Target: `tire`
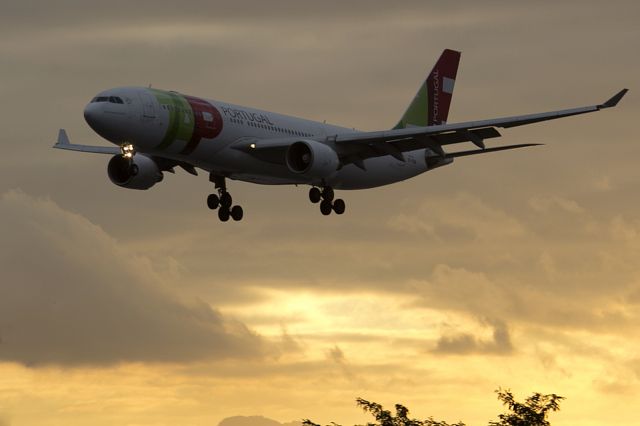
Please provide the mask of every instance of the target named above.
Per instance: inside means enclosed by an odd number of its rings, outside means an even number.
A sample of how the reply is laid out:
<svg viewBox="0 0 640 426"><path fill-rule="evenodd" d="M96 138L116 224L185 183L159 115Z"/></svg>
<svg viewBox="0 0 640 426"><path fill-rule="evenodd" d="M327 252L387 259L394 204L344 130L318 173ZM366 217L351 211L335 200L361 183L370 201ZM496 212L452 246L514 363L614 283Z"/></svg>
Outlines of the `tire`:
<svg viewBox="0 0 640 426"><path fill-rule="evenodd" d="M336 214L340 215L344 213L345 211L346 206L344 201L341 199L336 199L333 204L333 209Z"/></svg>
<svg viewBox="0 0 640 426"><path fill-rule="evenodd" d="M320 210L322 214L326 216L330 214L332 211L332 206L331 202L325 199L320 204Z"/></svg>
<svg viewBox="0 0 640 426"><path fill-rule="evenodd" d="M130 168L129 166L129 173L133 178L133 176L137 176L139 172L139 169L138 165L134 164L131 164Z"/></svg>
<svg viewBox="0 0 640 426"><path fill-rule="evenodd" d="M315 204L316 203L320 202L322 195L321 190L315 187L312 187L309 191L309 198L311 202Z"/></svg>
<svg viewBox="0 0 640 426"><path fill-rule="evenodd" d="M334 192L332 188L330 187L325 187L322 193L322 198L330 203L333 201L334 197Z"/></svg>
<svg viewBox="0 0 640 426"><path fill-rule="evenodd" d="M220 204L220 200L217 194L209 194L207 198L207 205L209 209L214 210L218 208Z"/></svg>
<svg viewBox="0 0 640 426"><path fill-rule="evenodd" d="M220 200L220 204L227 209L231 209L230 208L232 204L232 199L231 195L227 192L225 192L221 194Z"/></svg>
<svg viewBox="0 0 640 426"><path fill-rule="evenodd" d="M228 208L225 208L223 205L218 211L218 216L220 220L220 221L225 222L229 220L230 216L230 212Z"/></svg>
<svg viewBox="0 0 640 426"><path fill-rule="evenodd" d="M234 221L238 221L242 220L243 216L243 210L241 206L236 205L231 209L230 214Z"/></svg>

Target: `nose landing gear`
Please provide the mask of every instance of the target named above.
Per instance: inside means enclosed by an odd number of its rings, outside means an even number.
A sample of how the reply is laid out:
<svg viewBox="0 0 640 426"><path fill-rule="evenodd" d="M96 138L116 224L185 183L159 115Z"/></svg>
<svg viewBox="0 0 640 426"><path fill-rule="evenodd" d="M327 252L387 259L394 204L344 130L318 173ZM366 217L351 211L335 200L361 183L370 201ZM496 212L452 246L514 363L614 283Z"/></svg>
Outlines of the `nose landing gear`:
<svg viewBox="0 0 640 426"><path fill-rule="evenodd" d="M320 203L320 210L323 215L329 215L333 210L336 214L340 215L344 213L346 208L345 202L341 199L334 199L335 194L331 187L325 187L321 190L316 187L312 187L309 191L309 199L313 204Z"/></svg>
<svg viewBox="0 0 640 426"><path fill-rule="evenodd" d="M233 200L226 188L226 182L224 177L215 175L212 174L210 178L214 183L218 193L209 194L207 198L207 205L210 209L214 210L218 209L218 217L220 221L227 222L230 218L237 222L243 219L243 211L242 207L238 205L232 206Z"/></svg>

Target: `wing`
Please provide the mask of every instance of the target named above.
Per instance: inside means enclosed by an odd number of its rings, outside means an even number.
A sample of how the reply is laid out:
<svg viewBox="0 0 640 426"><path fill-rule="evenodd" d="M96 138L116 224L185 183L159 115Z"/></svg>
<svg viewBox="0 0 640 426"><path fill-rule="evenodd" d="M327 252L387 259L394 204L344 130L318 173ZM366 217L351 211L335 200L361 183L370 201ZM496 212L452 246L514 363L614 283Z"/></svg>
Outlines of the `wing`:
<svg viewBox="0 0 640 426"><path fill-rule="evenodd" d="M537 146L541 146L544 144L532 143L526 144L519 144L488 148L463 151L454 152L446 154L446 157L454 158L458 157L474 155L501 151L529 147Z"/></svg>
<svg viewBox="0 0 640 426"><path fill-rule="evenodd" d="M467 122L426 127L418 127L384 131L337 135L330 138L341 155L350 159L355 163L363 159L383 155L392 155L399 159L403 159L402 153L422 148L429 148L442 155L446 155L441 146L465 142L472 142L481 149L485 149L484 139L501 136L496 127L508 128L571 116L593 112L616 106L628 90L623 89L604 103L590 106L533 114Z"/></svg>
<svg viewBox="0 0 640 426"><path fill-rule="evenodd" d="M111 147L87 145L71 144L65 129L60 129L59 132L57 141L53 146L53 148L75 151L93 153L115 155L120 155L122 152L119 147ZM197 175L197 172L194 166L188 163L167 159L162 157L152 156L153 159L158 165L162 171L174 172L173 167L178 166L193 175Z"/></svg>
<svg viewBox="0 0 640 426"><path fill-rule="evenodd" d="M357 132L332 135L318 142L327 143L336 150L343 165L352 163L364 169L363 160L369 158L390 155L404 162L403 153L419 149L428 148L442 156L456 157L538 145L539 144L524 144L493 148L485 148L484 140L501 136L497 128L508 128L592 112L616 106L629 90L623 89L604 103L590 106L533 114L424 127L413 127L383 131L365 132ZM264 161L279 164L284 163L284 154L289 145L299 140L295 138L261 139L250 138L242 138L233 143L232 148L246 152ZM448 154L444 151L443 146L471 141L481 149Z"/></svg>
<svg viewBox="0 0 640 426"><path fill-rule="evenodd" d="M60 128L57 141L53 146L53 148L76 151L94 153L107 154L116 155L121 153L120 148L116 147L93 146L72 144L70 142L66 130Z"/></svg>

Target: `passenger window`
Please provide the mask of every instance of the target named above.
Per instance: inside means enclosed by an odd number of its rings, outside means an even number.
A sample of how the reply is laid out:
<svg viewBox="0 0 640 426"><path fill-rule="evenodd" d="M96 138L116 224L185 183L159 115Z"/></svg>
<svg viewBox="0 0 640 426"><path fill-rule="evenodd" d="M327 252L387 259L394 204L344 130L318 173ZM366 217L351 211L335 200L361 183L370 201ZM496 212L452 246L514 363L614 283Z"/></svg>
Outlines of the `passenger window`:
<svg viewBox="0 0 640 426"><path fill-rule="evenodd" d="M208 122L213 122L213 116L210 112L204 111L203 110L202 115L204 120Z"/></svg>

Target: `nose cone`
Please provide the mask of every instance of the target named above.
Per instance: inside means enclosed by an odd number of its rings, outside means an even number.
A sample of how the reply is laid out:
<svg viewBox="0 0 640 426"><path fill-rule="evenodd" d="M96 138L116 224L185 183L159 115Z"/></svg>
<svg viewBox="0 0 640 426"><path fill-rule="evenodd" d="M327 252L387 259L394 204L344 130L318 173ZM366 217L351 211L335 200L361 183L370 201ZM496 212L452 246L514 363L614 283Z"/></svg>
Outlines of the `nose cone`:
<svg viewBox="0 0 640 426"><path fill-rule="evenodd" d="M102 105L98 103L90 103L85 106L84 112L84 116L85 120L90 127L95 131L101 135L107 127L104 118L104 114L102 109Z"/></svg>
<svg viewBox="0 0 640 426"><path fill-rule="evenodd" d="M94 102L87 104L84 110L84 118L88 125L98 134L104 138L114 143L122 143L125 139L123 134L124 126L122 114L115 114L108 110L109 104L102 102Z"/></svg>

